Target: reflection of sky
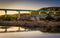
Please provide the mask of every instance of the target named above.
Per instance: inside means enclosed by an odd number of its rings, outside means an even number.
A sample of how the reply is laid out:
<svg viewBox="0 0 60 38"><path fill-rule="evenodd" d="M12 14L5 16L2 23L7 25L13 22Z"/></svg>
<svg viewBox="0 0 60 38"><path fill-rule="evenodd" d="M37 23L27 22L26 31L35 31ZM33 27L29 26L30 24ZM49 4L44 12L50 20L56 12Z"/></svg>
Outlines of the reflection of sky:
<svg viewBox="0 0 60 38"><path fill-rule="evenodd" d="M17 31L18 29L18 27L11 27L6 30L10 31ZM21 29L22 31L26 29L20 27L20 31ZM5 31L5 29L1 29L0 27L0 31Z"/></svg>
<svg viewBox="0 0 60 38"><path fill-rule="evenodd" d="M35 10L39 9L43 7L59 7L60 5L60 0L0 0L0 8L4 8L17 9L30 9Z"/></svg>
<svg viewBox="0 0 60 38"><path fill-rule="evenodd" d="M0 38L60 38L60 34L52 34L48 33L50 34L46 33L42 33L38 31L31 31L29 32L18 32L6 33L0 33Z"/></svg>

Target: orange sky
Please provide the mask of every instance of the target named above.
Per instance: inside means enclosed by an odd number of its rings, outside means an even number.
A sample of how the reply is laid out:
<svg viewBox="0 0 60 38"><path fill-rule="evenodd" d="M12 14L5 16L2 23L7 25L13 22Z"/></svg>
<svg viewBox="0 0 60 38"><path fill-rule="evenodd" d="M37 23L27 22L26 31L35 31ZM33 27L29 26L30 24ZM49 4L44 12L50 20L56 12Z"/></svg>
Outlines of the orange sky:
<svg viewBox="0 0 60 38"><path fill-rule="evenodd" d="M7 14L18 14L18 12L16 11L8 11ZM4 11L0 11L0 15L4 15L6 13ZM19 13L30 13L27 11L22 11Z"/></svg>

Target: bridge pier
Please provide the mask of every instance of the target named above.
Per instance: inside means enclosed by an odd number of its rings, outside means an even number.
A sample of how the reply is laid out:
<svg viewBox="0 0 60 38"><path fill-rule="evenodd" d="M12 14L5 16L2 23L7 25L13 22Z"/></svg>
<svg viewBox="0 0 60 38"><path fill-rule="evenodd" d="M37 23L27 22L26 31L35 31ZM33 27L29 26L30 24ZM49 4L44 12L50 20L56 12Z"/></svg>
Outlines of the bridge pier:
<svg viewBox="0 0 60 38"><path fill-rule="evenodd" d="M17 31L20 31L20 26L19 26Z"/></svg>
<svg viewBox="0 0 60 38"><path fill-rule="evenodd" d="M54 12L54 16L56 13L57 12Z"/></svg>
<svg viewBox="0 0 60 38"><path fill-rule="evenodd" d="M20 11L18 11L18 16L17 20L21 19L20 18Z"/></svg>
<svg viewBox="0 0 60 38"><path fill-rule="evenodd" d="M41 13L42 12L39 12L39 16Z"/></svg>
<svg viewBox="0 0 60 38"><path fill-rule="evenodd" d="M30 11L30 15L33 15L31 13Z"/></svg>
<svg viewBox="0 0 60 38"><path fill-rule="evenodd" d="M7 32L7 28L5 28L5 32Z"/></svg>
<svg viewBox="0 0 60 38"><path fill-rule="evenodd" d="M46 13L49 14L49 11Z"/></svg>
<svg viewBox="0 0 60 38"><path fill-rule="evenodd" d="M7 17L7 10L5 10L5 17Z"/></svg>

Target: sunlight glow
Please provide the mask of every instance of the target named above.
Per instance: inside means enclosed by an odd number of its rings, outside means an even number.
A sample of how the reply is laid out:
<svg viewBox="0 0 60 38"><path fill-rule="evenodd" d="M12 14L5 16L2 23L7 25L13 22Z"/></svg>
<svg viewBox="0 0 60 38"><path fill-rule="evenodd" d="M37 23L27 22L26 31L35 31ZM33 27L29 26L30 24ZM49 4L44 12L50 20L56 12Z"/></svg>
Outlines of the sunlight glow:
<svg viewBox="0 0 60 38"><path fill-rule="evenodd" d="M7 11L8 16L10 14L18 14L18 11ZM4 11L0 11L0 15L4 15L6 13ZM20 13L29 13L31 12L25 11L20 11Z"/></svg>
<svg viewBox="0 0 60 38"><path fill-rule="evenodd" d="M16 11L7 11L7 14L18 14L18 12Z"/></svg>
<svg viewBox="0 0 60 38"><path fill-rule="evenodd" d="M29 11L22 11L19 13L29 13Z"/></svg>
<svg viewBox="0 0 60 38"><path fill-rule="evenodd" d="M4 15L5 14L4 11L0 11L0 15Z"/></svg>

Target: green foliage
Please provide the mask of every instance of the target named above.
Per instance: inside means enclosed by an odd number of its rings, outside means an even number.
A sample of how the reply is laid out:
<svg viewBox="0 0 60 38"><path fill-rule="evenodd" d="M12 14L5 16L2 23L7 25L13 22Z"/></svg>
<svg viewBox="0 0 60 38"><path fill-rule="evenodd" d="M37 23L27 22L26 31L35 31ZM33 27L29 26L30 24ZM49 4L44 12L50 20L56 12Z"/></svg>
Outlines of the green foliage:
<svg viewBox="0 0 60 38"><path fill-rule="evenodd" d="M49 10L56 11L60 11L60 7L47 7L39 9L40 10ZM60 15L60 12L56 12L56 15ZM52 12L48 14L53 14L55 12ZM41 13L42 13L42 12L41 11Z"/></svg>
<svg viewBox="0 0 60 38"><path fill-rule="evenodd" d="M50 15L48 13L48 17L47 15L46 20L50 20L48 21L53 20L55 19Z"/></svg>
<svg viewBox="0 0 60 38"><path fill-rule="evenodd" d="M0 17L0 20L7 21L13 21L17 19L11 16L7 15L7 17L4 16L6 15L4 15Z"/></svg>
<svg viewBox="0 0 60 38"><path fill-rule="evenodd" d="M60 12L56 12L56 15L60 15Z"/></svg>
<svg viewBox="0 0 60 38"><path fill-rule="evenodd" d="M37 11L32 11L31 14L34 15L38 15L40 13Z"/></svg>

